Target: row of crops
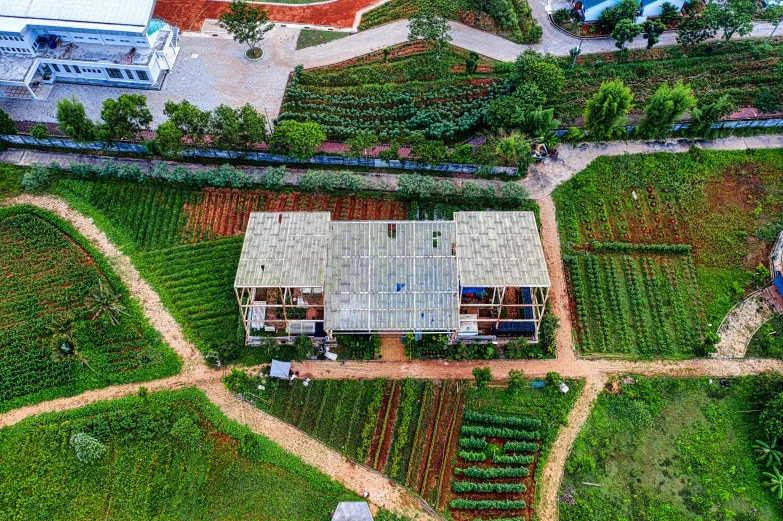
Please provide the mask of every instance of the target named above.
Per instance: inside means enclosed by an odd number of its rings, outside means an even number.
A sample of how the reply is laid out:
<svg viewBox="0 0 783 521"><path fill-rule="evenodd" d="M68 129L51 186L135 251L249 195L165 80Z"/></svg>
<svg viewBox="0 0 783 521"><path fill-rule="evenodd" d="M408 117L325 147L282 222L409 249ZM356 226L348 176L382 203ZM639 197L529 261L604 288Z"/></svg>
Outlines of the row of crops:
<svg viewBox="0 0 783 521"><path fill-rule="evenodd" d="M482 519L492 520L501 519L523 519L529 504L528 486L524 481L532 484L532 474L542 438L540 431L541 420L533 418L480 413L469 409L464 412L459 435L458 461L463 465L452 469L455 476L451 486L452 498L448 503L457 519L474 519L476 514L482 515Z"/></svg>
<svg viewBox="0 0 783 521"><path fill-rule="evenodd" d="M452 139L468 133L480 124L486 105L492 100L510 93L511 85L507 82L496 80L482 80L451 85L431 90L417 86L400 85L386 92L371 94L363 93L361 88L312 86L299 84L288 87L278 120L317 121L330 139L348 139L362 132L373 132L382 140L405 136L415 131L420 131L431 139Z"/></svg>
<svg viewBox="0 0 783 521"><path fill-rule="evenodd" d="M172 374L178 367L174 353L164 346L158 334L146 324L139 309L129 300L127 292L104 260L65 222L47 212L30 207L12 207L0 213L0 287L0 314L3 318L0 328L0 408L8 408L29 402L121 382L136 381ZM87 308L87 300L100 283L113 289L126 308L117 325L112 325L105 315L97 317ZM69 337L75 349L70 353L60 352L55 345L55 338Z"/></svg>
<svg viewBox="0 0 783 521"><path fill-rule="evenodd" d="M623 353L650 356L693 356L701 341L704 325L700 308L691 304L700 300L696 272L691 256L687 254L651 255L624 255L588 253L566 257L577 316L579 346L584 352Z"/></svg>
<svg viewBox="0 0 783 521"><path fill-rule="evenodd" d="M267 412L286 421L353 459L373 468L419 493L433 505L444 505L448 491L449 456L457 438L456 427L459 421L461 394L459 381L436 382L428 380L315 380L306 385L299 381L290 382L265 379L261 380L234 375L228 387Z"/></svg>

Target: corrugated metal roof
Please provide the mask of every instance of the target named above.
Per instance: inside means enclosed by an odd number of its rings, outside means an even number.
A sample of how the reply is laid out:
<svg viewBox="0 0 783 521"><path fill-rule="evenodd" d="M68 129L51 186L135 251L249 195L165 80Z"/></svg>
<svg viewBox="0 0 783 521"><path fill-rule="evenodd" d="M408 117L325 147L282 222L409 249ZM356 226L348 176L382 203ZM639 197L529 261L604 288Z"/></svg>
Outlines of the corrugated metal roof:
<svg viewBox="0 0 783 521"><path fill-rule="evenodd" d="M325 279L326 251L326 239L330 218L330 212L251 212L241 254L234 287L322 287Z"/></svg>
<svg viewBox="0 0 783 521"><path fill-rule="evenodd" d="M493 287L506 286L529 287L548 287L550 283L542 246L533 212L455 212L458 272L462 287Z"/></svg>
<svg viewBox="0 0 783 521"><path fill-rule="evenodd" d="M0 17L9 17L42 20L81 22L86 22L118 25L129 25L147 27L156 0L1 0L0 5Z"/></svg>
<svg viewBox="0 0 783 521"><path fill-rule="evenodd" d="M457 287L456 262L452 247L455 241L455 227L453 222L404 221L400 222L332 222L328 245L327 274L325 289L325 329L337 331L445 331L457 329L459 298Z"/></svg>

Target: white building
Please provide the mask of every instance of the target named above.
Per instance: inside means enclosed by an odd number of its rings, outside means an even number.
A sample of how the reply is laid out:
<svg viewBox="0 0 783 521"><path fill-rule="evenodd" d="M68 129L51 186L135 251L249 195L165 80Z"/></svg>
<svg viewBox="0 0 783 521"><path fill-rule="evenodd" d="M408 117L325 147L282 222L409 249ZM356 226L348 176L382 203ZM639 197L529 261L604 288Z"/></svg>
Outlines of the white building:
<svg viewBox="0 0 783 521"><path fill-rule="evenodd" d="M621 0L578 0L573 3L574 8L579 12L585 22L596 22L604 10L608 8L613 7L621 3ZM648 18L661 16L661 6L665 3L669 3L681 10L684 4L684 0L641 0L641 8L635 23L641 23Z"/></svg>
<svg viewBox="0 0 783 521"><path fill-rule="evenodd" d="M179 51L178 29L152 16L155 0L0 0L0 96L38 98L47 85L59 81L110 86L122 86L147 89L159 87L167 71L171 69Z"/></svg>

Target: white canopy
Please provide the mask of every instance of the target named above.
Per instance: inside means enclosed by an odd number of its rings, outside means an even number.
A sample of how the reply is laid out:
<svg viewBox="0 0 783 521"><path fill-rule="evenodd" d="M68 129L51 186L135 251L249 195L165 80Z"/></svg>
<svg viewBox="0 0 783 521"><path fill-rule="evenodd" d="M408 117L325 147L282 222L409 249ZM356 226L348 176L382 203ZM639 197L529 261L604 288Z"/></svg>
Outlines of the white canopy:
<svg viewBox="0 0 783 521"><path fill-rule="evenodd" d="M271 365L270 373L270 377L272 377L284 379L288 379L290 374L291 368L291 362L284 362L276 360L272 360Z"/></svg>

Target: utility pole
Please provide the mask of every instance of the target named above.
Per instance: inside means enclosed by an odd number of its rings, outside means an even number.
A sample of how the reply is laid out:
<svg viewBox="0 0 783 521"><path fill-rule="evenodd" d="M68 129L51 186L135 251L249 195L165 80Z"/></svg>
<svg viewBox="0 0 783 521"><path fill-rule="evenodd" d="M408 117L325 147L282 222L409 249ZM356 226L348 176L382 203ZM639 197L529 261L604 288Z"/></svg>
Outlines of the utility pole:
<svg viewBox="0 0 783 521"><path fill-rule="evenodd" d="M583 42L583 39L579 38L579 44L577 48L573 48L570 50L570 54L571 54L573 58L571 66L572 70L575 66L575 62L577 58L581 53L581 46Z"/></svg>

